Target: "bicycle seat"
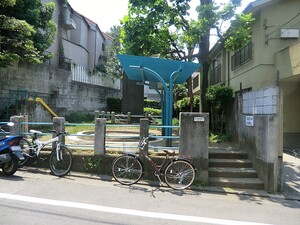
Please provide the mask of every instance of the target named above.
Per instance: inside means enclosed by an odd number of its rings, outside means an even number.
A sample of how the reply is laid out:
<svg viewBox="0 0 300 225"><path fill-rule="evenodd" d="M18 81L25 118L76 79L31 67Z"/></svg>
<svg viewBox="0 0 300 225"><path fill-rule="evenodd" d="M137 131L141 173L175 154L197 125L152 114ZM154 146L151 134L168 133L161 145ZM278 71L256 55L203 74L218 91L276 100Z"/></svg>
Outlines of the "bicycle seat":
<svg viewBox="0 0 300 225"><path fill-rule="evenodd" d="M30 130L30 133L38 134L42 134L42 132L40 131L34 130Z"/></svg>
<svg viewBox="0 0 300 225"><path fill-rule="evenodd" d="M173 150L164 149L163 151L167 154L170 155L174 155L175 153L175 151Z"/></svg>

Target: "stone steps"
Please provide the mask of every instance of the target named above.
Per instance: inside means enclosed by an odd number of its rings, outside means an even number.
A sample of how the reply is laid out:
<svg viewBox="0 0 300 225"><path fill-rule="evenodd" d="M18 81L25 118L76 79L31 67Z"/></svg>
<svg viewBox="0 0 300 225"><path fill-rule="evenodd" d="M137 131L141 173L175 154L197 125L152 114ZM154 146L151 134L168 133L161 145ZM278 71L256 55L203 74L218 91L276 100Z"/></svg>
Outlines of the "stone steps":
<svg viewBox="0 0 300 225"><path fill-rule="evenodd" d="M211 186L229 188L253 189L260 190L264 190L264 185L262 181L258 179L257 171L252 168L252 162L248 158L248 153L237 150L229 150L222 149L218 150L209 150L209 185Z"/></svg>

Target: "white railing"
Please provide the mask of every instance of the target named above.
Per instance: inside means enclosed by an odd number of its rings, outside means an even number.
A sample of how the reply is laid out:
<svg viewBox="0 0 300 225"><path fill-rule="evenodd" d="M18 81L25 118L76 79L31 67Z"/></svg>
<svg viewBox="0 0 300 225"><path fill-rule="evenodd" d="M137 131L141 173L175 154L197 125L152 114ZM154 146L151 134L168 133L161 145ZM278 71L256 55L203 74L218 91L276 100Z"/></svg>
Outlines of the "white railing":
<svg viewBox="0 0 300 225"><path fill-rule="evenodd" d="M102 74L100 72L96 73L88 73L87 69L84 67L79 65L73 64L71 65L72 81L74 81L89 84L106 87L109 88L120 90L120 80L118 79L109 77Z"/></svg>

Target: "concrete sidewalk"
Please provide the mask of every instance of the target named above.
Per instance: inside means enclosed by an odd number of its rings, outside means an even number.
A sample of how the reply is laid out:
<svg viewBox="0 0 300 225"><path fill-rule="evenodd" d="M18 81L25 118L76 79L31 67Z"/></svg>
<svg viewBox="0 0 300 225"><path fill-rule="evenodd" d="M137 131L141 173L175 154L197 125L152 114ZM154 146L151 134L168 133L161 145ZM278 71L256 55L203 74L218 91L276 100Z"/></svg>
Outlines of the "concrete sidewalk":
<svg viewBox="0 0 300 225"><path fill-rule="evenodd" d="M283 193L282 193L286 199L290 199L299 200L300 202L300 156L296 157L292 155L285 153L284 152L283 159Z"/></svg>

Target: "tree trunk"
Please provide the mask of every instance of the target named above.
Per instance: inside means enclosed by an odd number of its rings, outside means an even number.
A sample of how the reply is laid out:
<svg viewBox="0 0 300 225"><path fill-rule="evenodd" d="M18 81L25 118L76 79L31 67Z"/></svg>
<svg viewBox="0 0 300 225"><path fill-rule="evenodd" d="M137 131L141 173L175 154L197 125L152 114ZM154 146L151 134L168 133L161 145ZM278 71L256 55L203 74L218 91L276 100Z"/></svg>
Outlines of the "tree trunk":
<svg viewBox="0 0 300 225"><path fill-rule="evenodd" d="M205 96L207 91L208 85L209 68L210 64L209 59L209 50L210 40L209 42L210 34L210 28L206 31L206 35L203 36L200 41L199 46L200 48L199 61L202 65L202 69L201 76L202 76L201 83L201 99L200 112L209 112L209 106L208 101L207 101ZM212 4L212 0L200 0L201 5L207 5Z"/></svg>

